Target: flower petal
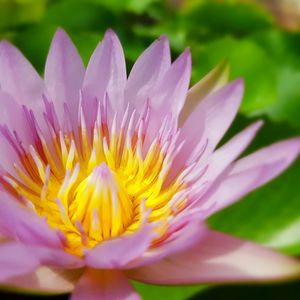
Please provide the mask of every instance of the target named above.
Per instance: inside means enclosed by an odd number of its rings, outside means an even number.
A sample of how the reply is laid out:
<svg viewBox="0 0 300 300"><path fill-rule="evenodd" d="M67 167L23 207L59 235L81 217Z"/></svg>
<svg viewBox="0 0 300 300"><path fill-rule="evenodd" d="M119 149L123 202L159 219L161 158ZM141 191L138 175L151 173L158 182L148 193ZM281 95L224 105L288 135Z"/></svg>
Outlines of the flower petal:
<svg viewBox="0 0 300 300"><path fill-rule="evenodd" d="M77 111L79 99L79 92L81 88L85 72L84 65L78 52L74 45L64 30L58 29L53 38L47 59L45 69L45 82L49 95L49 100L53 101L60 120L62 121L64 110L63 104L66 103L73 118L77 115Z"/></svg>
<svg viewBox="0 0 300 300"><path fill-rule="evenodd" d="M237 161L227 173L215 183L205 196L206 200L205 205L209 206L214 204L214 208L212 212L219 210L233 203L248 193L269 181L280 174L284 170L296 159L299 154L300 148L300 138L296 138L283 141L264 148L256 152Z"/></svg>
<svg viewBox="0 0 300 300"><path fill-rule="evenodd" d="M146 251L138 258L134 260L126 266L126 269L130 269L142 266L153 262L161 259L168 256L168 255L176 253L189 248L195 244L203 237L203 233L206 232L206 226L203 221L197 213L196 219L192 214L186 218L180 218L183 220L174 220L169 229L169 237L168 237L154 247L150 248Z"/></svg>
<svg viewBox="0 0 300 300"><path fill-rule="evenodd" d="M185 147L192 149L201 141L204 143L208 139L208 148L210 154L212 152L231 124L239 108L243 93L243 81L239 79L228 84L209 95L204 99L200 103L184 124L182 128L181 135L187 142Z"/></svg>
<svg viewBox="0 0 300 300"><path fill-rule="evenodd" d="M75 284L78 280L83 270L67 270L51 268L42 266L35 271L31 273L24 275L15 276L11 278L4 281L3 284L6 288L13 289L18 289L22 291L29 292L45 294L57 294L68 293L73 291Z"/></svg>
<svg viewBox="0 0 300 300"><path fill-rule="evenodd" d="M140 299L139 295L136 293L129 283L127 278L120 271L116 270L111 271L107 270L100 270L86 269L84 273L76 286L71 298L71 300L99 300L97 299L106 300L136 300Z"/></svg>
<svg viewBox="0 0 300 300"><path fill-rule="evenodd" d="M96 98L100 101L102 101L106 93L108 93L111 107L117 112L125 108L124 99L124 93L126 81L126 69L124 55L119 39L112 30L108 30L105 35L103 41L99 43L92 56L89 62L86 72L83 84L83 90L92 100Z"/></svg>
<svg viewBox="0 0 300 300"><path fill-rule="evenodd" d="M202 239L193 247L187 250L169 257L160 261L134 270L128 271L128 276L133 279L148 283L159 284L191 284L195 283L230 282L256 282L277 281L300 276L300 265L298 261L254 244L250 242L238 239L228 235L208 230L206 238Z"/></svg>
<svg viewBox="0 0 300 300"><path fill-rule="evenodd" d="M0 244L0 282L2 283L6 280L12 277L29 273L35 270L39 265L39 259L34 255L30 249L23 245L19 243L13 242L5 242Z"/></svg>
<svg viewBox="0 0 300 300"><path fill-rule="evenodd" d="M229 74L229 65L226 60L218 65L211 71L202 79L197 83L191 87L187 94L187 97L182 111L180 115L179 121L180 127L186 121L189 116L194 110L199 103L209 94L215 91L226 84L228 80Z"/></svg>
<svg viewBox="0 0 300 300"><path fill-rule="evenodd" d="M258 131L261 127L263 123L261 121L257 121L239 133L230 140L224 145L215 151L212 155L210 159L208 168L206 172L202 178L200 179L204 181L207 180L213 180L219 175L243 152L253 139Z"/></svg>
<svg viewBox="0 0 300 300"><path fill-rule="evenodd" d="M39 246L32 246L32 252L36 255L34 256L39 257L39 259L42 265L47 265L47 266L63 268L72 269L76 269L81 268L84 266L84 262L81 257L68 253L63 249L55 249L47 247Z"/></svg>
<svg viewBox="0 0 300 300"><path fill-rule="evenodd" d="M0 231L3 235L14 239L26 244L33 245L38 245L45 246L53 248L62 248L62 238L57 231L51 229L44 219L41 218L33 212L30 211L30 209L20 205L16 200L11 197L4 192L0 192Z"/></svg>
<svg viewBox="0 0 300 300"><path fill-rule="evenodd" d="M199 104L183 125L181 129L179 140L185 142L175 160L174 165L169 175L173 179L179 170L194 163L198 160L199 154L201 158L201 163L207 163L207 159L212 153L232 122L238 110L243 94L243 80L236 80L212 93L205 97Z"/></svg>
<svg viewBox="0 0 300 300"><path fill-rule="evenodd" d="M267 147L261 149L237 161L232 172L234 174L240 173L256 167L260 166L264 164L271 164L275 162L280 160L284 161L286 167L290 165L300 153L300 138L296 137L298 138L293 138L278 142Z"/></svg>
<svg viewBox="0 0 300 300"><path fill-rule="evenodd" d="M171 64L170 51L168 39L164 36L162 36L150 45L141 55L137 60L134 65L129 75L128 80L126 86L126 99L133 104L134 109L135 108L140 112L141 112L147 99L152 95L153 89L158 81L160 80L169 68Z"/></svg>
<svg viewBox="0 0 300 300"><path fill-rule="evenodd" d="M189 85L191 73L191 55L189 49L186 49L176 60L171 66L166 73L157 86L151 98L151 107L158 113L164 117L166 113L171 111L176 118L178 116L184 104Z"/></svg>
<svg viewBox="0 0 300 300"><path fill-rule="evenodd" d="M35 70L25 57L23 56L19 50L5 40L0 43L0 85L2 90L10 94L15 98L18 103L27 105L33 109L42 106L42 96L45 92L45 89L43 81Z"/></svg>
<svg viewBox="0 0 300 300"><path fill-rule="evenodd" d="M0 90L0 101L1 105L0 118L0 124L8 127L12 133L14 131L18 134L18 138L22 141L22 144L25 149L29 145L34 144L34 136L29 125L24 112L21 105L9 94ZM7 157L0 157L8 160ZM11 161L8 162L11 164Z"/></svg>
<svg viewBox="0 0 300 300"><path fill-rule="evenodd" d="M132 233L109 240L108 240L86 252L85 261L87 265L93 268L112 269L126 266L129 263L143 254L150 245L151 241L155 238L155 234L153 231L153 226L147 225L143 225L140 229Z"/></svg>
<svg viewBox="0 0 300 300"><path fill-rule="evenodd" d="M20 163L20 159L15 150L8 140L7 139L4 132L0 129L0 175L2 175L8 172L13 175L17 176L17 173L12 163L12 162L16 163ZM0 186L0 191L2 188L0 184Z"/></svg>

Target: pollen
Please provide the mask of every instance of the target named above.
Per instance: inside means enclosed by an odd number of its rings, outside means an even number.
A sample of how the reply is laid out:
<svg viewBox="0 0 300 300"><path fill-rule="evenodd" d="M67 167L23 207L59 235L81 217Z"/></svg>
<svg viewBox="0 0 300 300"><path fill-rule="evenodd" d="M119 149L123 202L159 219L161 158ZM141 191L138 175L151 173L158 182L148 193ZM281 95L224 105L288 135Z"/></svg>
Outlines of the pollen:
<svg viewBox="0 0 300 300"><path fill-rule="evenodd" d="M106 107L98 103L94 120L88 120L83 110L79 111L79 126L59 126L55 113L50 102L45 101L46 110L45 119L49 132L45 133L40 129L33 115L24 107L29 125L35 132L33 145L24 145L18 138L17 134L11 132L5 127L0 128L1 132L17 153L19 159L13 166L14 172L4 172L0 179L2 186L20 202L45 219L51 227L60 231L65 235L65 247L68 252L81 256L85 249L89 249L106 240L125 234L130 234L140 227L147 210L147 222L157 223L157 230L162 237L166 232L166 225L169 219L185 206L186 200L184 174L180 173L170 177L170 171L175 158L181 146L177 142L178 134L170 131L170 119L166 118L158 135L152 138L147 130L150 110L146 105L143 113L139 114L135 111L126 110L121 119L116 113L109 124Z"/></svg>

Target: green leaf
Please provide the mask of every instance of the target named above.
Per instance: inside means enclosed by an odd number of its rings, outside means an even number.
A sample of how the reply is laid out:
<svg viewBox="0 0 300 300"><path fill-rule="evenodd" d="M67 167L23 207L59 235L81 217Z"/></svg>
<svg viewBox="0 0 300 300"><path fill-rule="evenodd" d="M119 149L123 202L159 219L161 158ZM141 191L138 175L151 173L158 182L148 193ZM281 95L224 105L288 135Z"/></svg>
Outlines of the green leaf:
<svg viewBox="0 0 300 300"><path fill-rule="evenodd" d="M21 25L29 23L35 23L41 20L44 14L46 1L44 0L0 0L0 29L10 28L9 27Z"/></svg>
<svg viewBox="0 0 300 300"><path fill-rule="evenodd" d="M66 30L73 31L100 31L104 32L107 28L112 27L118 23L116 15L113 14L113 12L105 8L92 3L75 0L65 0L61 1L56 1L50 4L48 8L46 17L44 22L65 28Z"/></svg>
<svg viewBox="0 0 300 300"><path fill-rule="evenodd" d="M217 300L221 299L240 300L254 300L252 299L261 300L265 299L280 300L284 299L287 300L294 300L299 298L300 294L300 282L295 282L291 283L267 285L235 286L225 286L217 287L213 289L209 289L202 293L194 296L190 300L197 300L195 299L204 300Z"/></svg>
<svg viewBox="0 0 300 300"><path fill-rule="evenodd" d="M277 30L271 30L269 31L259 33L253 36L253 40L262 47L266 51L276 67L277 77L277 85L273 85L277 92L277 96L272 104L261 111L269 116L273 121L286 121L300 129L300 120L298 112L300 108L300 62L299 58L300 44L300 33L289 33Z"/></svg>
<svg viewBox="0 0 300 300"><path fill-rule="evenodd" d="M43 72L46 58L53 35L56 29L56 26L44 25L46 26L30 27L16 33L13 40L14 44L19 47L22 52L40 73L42 74Z"/></svg>
<svg viewBox="0 0 300 300"><path fill-rule="evenodd" d="M180 300L187 299L194 295L196 293L202 292L203 290L207 289L207 286L202 285L186 286L161 286L147 285L142 283L136 282L133 283L135 289L142 295L142 299L146 300L161 299Z"/></svg>
<svg viewBox="0 0 300 300"><path fill-rule="evenodd" d="M192 2L186 1L182 8L183 21L185 25L189 30L190 37L203 37L210 38L218 36L220 37L230 33L236 36L239 36L247 34L251 32L268 28L272 25L272 18L268 12L262 9L262 7L254 3L249 2L245 3L238 1L227 0L223 1L214 0L210 1L193 0Z"/></svg>
<svg viewBox="0 0 300 300"><path fill-rule="evenodd" d="M194 64L193 81L198 80L214 66L224 59L228 59L231 70L230 76L232 80L238 77L243 77L245 81L245 85L246 89L240 112L251 115L269 106L276 101L277 95L277 71L276 66L273 61L269 58L267 53L259 45L248 39L238 39L231 37L225 37L203 45L196 45L191 47L192 51Z"/></svg>
<svg viewBox="0 0 300 300"><path fill-rule="evenodd" d="M142 0L144 1L138 0L130 0L128 1L127 10L138 14L139 14L147 12L147 11L153 3L160 2L157 0Z"/></svg>

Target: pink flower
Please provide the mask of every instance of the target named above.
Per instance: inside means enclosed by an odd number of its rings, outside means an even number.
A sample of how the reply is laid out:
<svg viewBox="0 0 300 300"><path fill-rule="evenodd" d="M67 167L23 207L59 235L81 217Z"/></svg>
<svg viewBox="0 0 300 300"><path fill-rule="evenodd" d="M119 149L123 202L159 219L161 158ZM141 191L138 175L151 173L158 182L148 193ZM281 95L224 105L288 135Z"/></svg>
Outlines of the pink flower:
<svg viewBox="0 0 300 300"><path fill-rule="evenodd" d="M1 192L0 203L0 285L49 293L73 292L71 299L139 299L128 279L157 284L182 284L220 282L273 281L300 275L299 262L251 243L209 229L204 222L213 213L233 203L245 195L273 178L289 166L299 153L300 145L299 138L282 141L243 158L237 159L254 137L262 122L255 122L221 147L216 147L236 115L243 93L243 83L240 79L224 85L219 67L188 91L191 68L191 58L188 49L171 64L168 40L164 36L153 43L138 59L127 78L123 51L117 36L109 30L93 54L86 70L74 46L64 31L58 30L52 42L46 64L44 80L40 78L31 65L15 47L4 41L0 44L0 119L0 172ZM185 101L190 102L192 109L183 107Z"/></svg>

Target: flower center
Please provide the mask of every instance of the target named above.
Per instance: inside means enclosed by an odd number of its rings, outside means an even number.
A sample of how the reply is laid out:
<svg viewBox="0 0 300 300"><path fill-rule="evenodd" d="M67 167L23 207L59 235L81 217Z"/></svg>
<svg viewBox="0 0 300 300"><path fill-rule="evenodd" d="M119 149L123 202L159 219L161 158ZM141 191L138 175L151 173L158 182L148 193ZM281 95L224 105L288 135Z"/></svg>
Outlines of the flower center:
<svg viewBox="0 0 300 300"><path fill-rule="evenodd" d="M105 163L103 163L99 166L95 167L91 174L78 185L74 192L72 205L69 208L70 216L72 223L80 222L84 230L91 239L99 240L99 236L104 239L121 234L132 223L134 212L134 204L132 200L128 195L115 176Z"/></svg>
<svg viewBox="0 0 300 300"><path fill-rule="evenodd" d="M166 128L162 129L160 134L147 146L145 140L147 124L143 115L135 119L134 112L128 120L126 112L122 122L117 124L115 115L114 121L109 125L103 115L103 109L98 108L98 112L92 126L88 127L83 112L80 116L80 125L77 129L63 130L55 123L55 119L49 111L46 120L51 134L47 135L39 130L35 121L31 123L36 132L33 144L25 148L16 136L11 133L6 127L1 127L1 132L11 144L18 155L19 161L14 164L14 172L4 172L0 179L3 187L19 201L46 219L50 226L63 232L66 238L66 250L73 254L82 255L82 251L86 248L91 248L107 239L135 231L141 224L143 217L143 211L141 207L145 204L146 209L151 211L148 217L148 222L165 221L174 214L174 208L171 204L171 200L180 194L184 189L184 184L179 175L171 180L167 178L176 153L175 148L176 137L166 134ZM177 203L184 203L185 198L184 193L177 199ZM165 231L165 226L160 225L159 232L163 235Z"/></svg>

